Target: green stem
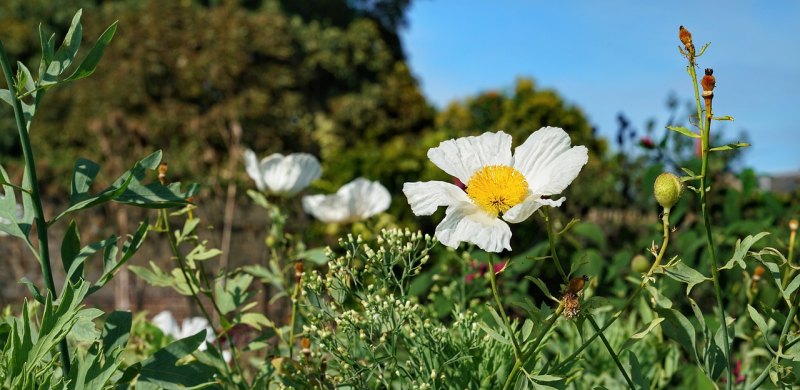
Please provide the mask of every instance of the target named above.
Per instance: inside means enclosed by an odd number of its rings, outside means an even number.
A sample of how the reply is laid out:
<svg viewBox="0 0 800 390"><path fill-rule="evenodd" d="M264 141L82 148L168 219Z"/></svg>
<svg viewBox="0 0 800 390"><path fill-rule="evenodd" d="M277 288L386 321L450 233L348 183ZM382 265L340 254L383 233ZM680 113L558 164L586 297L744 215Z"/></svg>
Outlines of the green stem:
<svg viewBox="0 0 800 390"><path fill-rule="evenodd" d="M557 269L566 285L569 281L568 276L564 271L562 267L559 259L556 252L555 241L555 235L553 231L552 220L549 215L549 212L544 212L543 214L546 221L547 233L548 235L549 245L552 257Z"/></svg>
<svg viewBox="0 0 800 390"><path fill-rule="evenodd" d="M798 306L800 306L800 293L795 293L795 300L793 305L791 305L790 311L786 319L779 338L777 353L774 358L774 364L778 364L782 356L783 351L788 334L790 326L793 321L797 311ZM768 376L769 370L773 363L769 363L762 372L747 388L749 390L758 388Z"/></svg>
<svg viewBox="0 0 800 390"><path fill-rule="evenodd" d="M724 303L722 299L721 289L719 279L719 271L711 226L707 188L708 178L708 165L710 134L710 127L712 116L711 107L706 107L705 122L700 109L700 97L697 85L697 77L694 66L690 66L690 76L692 77L698 109L698 122L705 124L700 128L701 136L701 141L702 163L700 177L700 199L706 234L706 240L711 262L711 273L717 302L724 341L727 371L726 376L727 377L726 388L731 390L733 378L731 363L731 352L726 320Z"/></svg>
<svg viewBox="0 0 800 390"><path fill-rule="evenodd" d="M510 322L499 297L496 284L493 258L490 254L489 259L489 268L488 272L491 286L491 288L495 303L497 307L513 345L515 358L518 363L522 358L522 350L510 325Z"/></svg>
<svg viewBox="0 0 800 390"><path fill-rule="evenodd" d="M599 336L618 368L622 374L630 389L636 389L630 377L627 373L624 367L608 341L591 315L587 315L587 318L595 331Z"/></svg>
<svg viewBox="0 0 800 390"><path fill-rule="evenodd" d="M295 284L291 298L292 307L291 310L290 323L289 325L290 329L290 333L288 343L290 359L293 359L294 342L295 334L295 325L296 321L298 297L301 289L302 278L298 276Z"/></svg>
<svg viewBox="0 0 800 390"><path fill-rule="evenodd" d="M509 389L513 382L516 376L522 368L523 365L528 361L536 358L538 348L545 336L550 330L560 316L564 309L563 303L560 303L553 314L549 317L542 330L534 341L530 349L523 352L522 359L516 361L504 385L503 389Z"/></svg>
<svg viewBox="0 0 800 390"><path fill-rule="evenodd" d="M30 180L30 195L32 200L36 222L40 264L47 288L54 302L57 298L57 294L51 267L49 253L49 245L47 233L48 225L44 215L36 170L35 160L21 103L16 94L17 89L13 79L13 73L3 44L0 41L0 62L9 90L21 145L23 150L23 155ZM59 342L60 358L65 377L70 370L70 355L66 337Z"/></svg>

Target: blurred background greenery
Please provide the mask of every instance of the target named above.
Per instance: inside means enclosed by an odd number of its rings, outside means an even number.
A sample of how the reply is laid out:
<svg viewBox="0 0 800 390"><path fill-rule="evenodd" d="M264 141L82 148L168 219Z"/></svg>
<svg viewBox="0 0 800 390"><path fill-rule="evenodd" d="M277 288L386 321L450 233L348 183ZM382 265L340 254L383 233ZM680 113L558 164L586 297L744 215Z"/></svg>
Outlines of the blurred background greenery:
<svg viewBox="0 0 800 390"><path fill-rule="evenodd" d="M152 149L164 149L171 179L198 182L204 187L196 202L207 225L207 238L227 253L231 265L258 262L267 254L262 240L268 218L243 192L255 186L245 173L238 151L249 146L261 156L271 153L309 152L321 158L324 173L308 192L331 192L359 175L382 182L395 196L388 214L370 222L370 227L395 225L417 227L431 233L442 212L431 218L414 218L401 191L404 181L452 180L426 160L427 150L445 139L503 129L519 143L541 126L562 126L575 143L589 147L590 162L565 194L568 200L556 216L563 226L572 218L582 219L561 244L562 258L583 264L577 271L592 276L598 295L624 296L632 256L644 253L660 235L657 207L651 197L653 179L664 170L679 172L680 166L699 171L696 146L663 129L668 124L679 125L691 108L671 97L665 107L653 107L653 112L670 112L669 123L633 124L620 113L617 137L611 140L600 138L579 107L568 103L556 90L539 88L531 77L507 81L514 87L483 92L436 110L421 93L399 37L411 0L323 0L305 3L291 0L179 0L5 0L0 3L0 36L11 56L31 65L39 58L36 24L62 37L76 8L84 8L87 46L111 21L120 20L116 36L94 76L78 84L51 93L33 125L32 136L49 211L64 201L73 162L79 155L103 163L106 181ZM731 253L737 237L762 231L775 232L761 244L785 248L788 220L798 215L797 193L771 193L759 189L755 173L737 162L737 151L714 156L712 208L723 260ZM673 225L678 227L676 249L687 264L708 270L703 254L703 230L696 199L690 192L673 212ZM533 272L556 279L552 268L527 258L544 254L547 246L541 219L534 218L514 228L512 275ZM18 302L24 291L16 282L24 275L34 278L37 266L15 241L2 239L9 270L2 275L2 303ZM303 233L309 247L328 244L351 230L366 232L366 226L324 226L302 214L297 198L286 205L293 208L287 231ZM79 223L89 241L108 234L108 226L130 232L141 215L109 206ZM21 158L10 110L0 117L0 162L17 178L21 177ZM149 297L163 294L120 276L114 306L141 309ZM164 243L146 246L133 264L168 260ZM710 290L698 288L693 293L700 304L707 304ZM724 281L743 295L746 279ZM534 291L523 281L514 290L522 295ZM445 273L448 265L432 265L430 273ZM111 290L107 294L99 304L111 304ZM231 231L227 244L222 237L225 230ZM225 205L235 205L233 214L227 213Z"/></svg>

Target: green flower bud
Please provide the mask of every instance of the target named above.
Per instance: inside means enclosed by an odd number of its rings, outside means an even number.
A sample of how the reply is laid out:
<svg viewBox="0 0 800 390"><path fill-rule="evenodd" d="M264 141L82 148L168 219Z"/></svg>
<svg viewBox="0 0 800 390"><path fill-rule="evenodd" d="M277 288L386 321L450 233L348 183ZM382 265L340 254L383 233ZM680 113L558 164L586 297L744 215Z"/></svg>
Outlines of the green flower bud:
<svg viewBox="0 0 800 390"><path fill-rule="evenodd" d="M631 268L634 272L638 273L642 273L646 272L650 269L651 265L647 258L639 253L638 255L634 256L631 263Z"/></svg>
<svg viewBox="0 0 800 390"><path fill-rule="evenodd" d="M671 173L663 173L655 179L654 190L654 196L659 204L666 209L672 207L680 198L683 188L682 184L678 177Z"/></svg>

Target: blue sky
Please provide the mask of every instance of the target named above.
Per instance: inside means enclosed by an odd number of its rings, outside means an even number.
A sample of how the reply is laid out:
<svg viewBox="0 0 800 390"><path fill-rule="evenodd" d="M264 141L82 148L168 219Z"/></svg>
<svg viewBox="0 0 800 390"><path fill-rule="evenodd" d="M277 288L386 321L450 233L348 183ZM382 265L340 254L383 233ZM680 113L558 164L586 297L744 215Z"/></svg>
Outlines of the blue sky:
<svg viewBox="0 0 800 390"><path fill-rule="evenodd" d="M711 125L735 139L742 130L747 130L752 146L745 154L745 164L753 167L760 173L782 173L800 170L800 2L710 1L635 2L631 1L540 1L416 0L410 9L408 26L402 36L413 73L417 76L427 97L437 106L487 90L509 89L520 76L533 77L540 88L554 88L568 101L581 107L603 136L611 140L617 129L616 115L623 111L638 129L643 130L647 119L655 117L660 125L667 119L666 98L672 91L683 101L693 97L690 80L685 70L685 61L678 53L677 26L684 25L692 32L696 47L711 41L707 53L697 60L701 68L712 67L717 80L714 103L715 115L732 115L736 122Z"/></svg>

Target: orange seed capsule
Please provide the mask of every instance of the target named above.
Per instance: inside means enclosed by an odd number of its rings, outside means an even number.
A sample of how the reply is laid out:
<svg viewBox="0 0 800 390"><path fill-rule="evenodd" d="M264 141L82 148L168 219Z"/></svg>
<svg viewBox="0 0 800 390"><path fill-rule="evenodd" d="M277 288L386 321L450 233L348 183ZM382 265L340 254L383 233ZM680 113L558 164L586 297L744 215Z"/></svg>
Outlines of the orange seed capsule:
<svg viewBox="0 0 800 390"><path fill-rule="evenodd" d="M715 87L715 83L716 81L714 76L713 75L713 69L709 68L705 68L705 74L701 81L701 85L704 91L712 91Z"/></svg>
<svg viewBox="0 0 800 390"><path fill-rule="evenodd" d="M686 46L692 44L692 36L690 32L683 26L679 26L679 38L682 43Z"/></svg>

